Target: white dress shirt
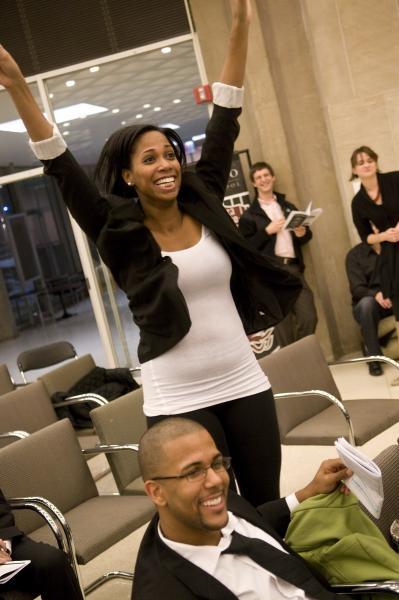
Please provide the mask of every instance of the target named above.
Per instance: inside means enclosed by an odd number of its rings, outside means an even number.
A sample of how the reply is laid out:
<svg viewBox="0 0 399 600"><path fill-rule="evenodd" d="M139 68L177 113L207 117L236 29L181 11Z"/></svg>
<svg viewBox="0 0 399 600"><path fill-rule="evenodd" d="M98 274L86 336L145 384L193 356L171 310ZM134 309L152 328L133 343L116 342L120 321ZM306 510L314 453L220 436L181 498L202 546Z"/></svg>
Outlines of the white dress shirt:
<svg viewBox="0 0 399 600"><path fill-rule="evenodd" d="M290 231L284 229L276 234L275 255L284 258L295 258L295 252ZM281 207L277 201L275 196L273 194L273 199L269 201L258 199L260 205L271 221L275 221L285 217Z"/></svg>
<svg viewBox="0 0 399 600"><path fill-rule="evenodd" d="M232 531L236 531L244 536L261 539L271 545L285 553L286 551L275 538L242 518L236 516L229 511L227 524L221 531L222 535L218 546L195 546L176 542L166 538L158 525L158 532L163 542L177 553L214 577L241 600L312 600L303 590L285 581L262 567L247 556L221 553L228 548L231 542ZM291 510L298 502L292 498L294 494L286 499Z"/></svg>

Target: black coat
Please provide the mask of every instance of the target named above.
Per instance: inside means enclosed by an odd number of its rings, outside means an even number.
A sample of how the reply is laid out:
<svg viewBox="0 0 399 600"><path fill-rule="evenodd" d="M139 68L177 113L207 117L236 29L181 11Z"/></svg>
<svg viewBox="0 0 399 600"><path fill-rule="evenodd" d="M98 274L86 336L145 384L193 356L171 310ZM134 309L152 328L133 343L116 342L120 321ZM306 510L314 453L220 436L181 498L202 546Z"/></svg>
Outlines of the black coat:
<svg viewBox="0 0 399 600"><path fill-rule="evenodd" d="M399 172L392 172L388 173L378 173L377 177L382 199L382 205L375 204L368 195L363 185L352 201L352 217L359 235L363 242L367 242L367 236L373 233L372 222L380 233L391 227L395 227L399 221ZM378 277L381 284L381 290L385 298L392 298L392 296L399 296L399 243L382 242L378 265Z"/></svg>
<svg viewBox="0 0 399 600"><path fill-rule="evenodd" d="M10 507L8 502L4 496L3 492L0 489L0 538L7 540L23 535L21 531L16 527L13 515Z"/></svg>
<svg viewBox="0 0 399 600"><path fill-rule="evenodd" d="M361 298L369 296L375 297L376 293L380 291L381 287L378 279L377 268L378 256L371 245L362 242L352 248L348 253L346 257L346 270L351 292L353 304L357 304Z"/></svg>
<svg viewBox="0 0 399 600"><path fill-rule="evenodd" d="M57 178L65 202L75 219L91 240L96 244L102 258L110 269L116 282L127 294L133 318L140 330L138 356L141 363L159 356L177 344L189 331L191 323L186 302L177 284L178 270L169 257L162 257L159 246L143 222L144 213L138 200L111 195L103 198L70 153L66 151L56 159L44 162L45 172ZM180 208L211 230L228 253L232 263L231 291L246 332L251 333L268 327L282 320L294 303L302 286L295 277L270 264L244 240L224 208L222 202L230 168L234 143L239 131L237 119L241 109L227 109L215 105L212 118L208 124L202 155L195 172L183 172L181 189L178 198Z"/></svg>
<svg viewBox="0 0 399 600"><path fill-rule="evenodd" d="M276 234L268 234L265 229L270 224L271 220L262 208L256 197L253 202L242 215L239 222L239 230L245 238L249 240L258 251L269 258L275 256L275 247L277 236ZM302 272L305 268L302 255L301 246L305 244L312 239L312 231L307 226L305 235L299 238L290 230L293 243L295 255ZM290 212L297 209L294 204L290 203L285 199L285 195L275 192L276 199L282 209L284 217L287 218Z"/></svg>
<svg viewBox="0 0 399 600"><path fill-rule="evenodd" d="M236 596L221 583L212 576L172 550L161 540L158 534L158 518L156 515L152 520L145 533L140 546L136 564L132 595L132 600L237 600ZM279 500L267 503L256 510L243 498L231 492L229 496L228 508L234 513L273 536L289 553L293 554L292 550L288 547L282 539L288 525L290 516L286 500ZM320 600L329 600L338 599L337 595L328 590L328 584L320 577L315 575L314 579L318 589L318 593L312 596ZM304 572L299 574L301 578L309 576L309 568L303 560L299 558L303 565ZM338 597L349 600L347 596L342 595ZM301 587L299 580L297 586ZM319 587L316 582L321 582Z"/></svg>

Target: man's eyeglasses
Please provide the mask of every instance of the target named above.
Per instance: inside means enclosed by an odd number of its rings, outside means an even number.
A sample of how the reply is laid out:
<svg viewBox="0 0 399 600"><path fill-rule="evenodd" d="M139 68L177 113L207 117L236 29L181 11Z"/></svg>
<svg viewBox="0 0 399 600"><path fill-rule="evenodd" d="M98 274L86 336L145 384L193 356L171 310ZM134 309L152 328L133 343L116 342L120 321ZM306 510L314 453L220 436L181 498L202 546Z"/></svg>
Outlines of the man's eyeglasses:
<svg viewBox="0 0 399 600"><path fill-rule="evenodd" d="M202 480L206 477L208 469L212 469L216 473L224 470L228 470L231 465L231 457L222 457L222 456L215 459L212 463L207 466L202 467L202 466L193 467L192 469L185 473L180 475L170 476L159 476L150 478L154 480L185 479L190 482L198 482Z"/></svg>

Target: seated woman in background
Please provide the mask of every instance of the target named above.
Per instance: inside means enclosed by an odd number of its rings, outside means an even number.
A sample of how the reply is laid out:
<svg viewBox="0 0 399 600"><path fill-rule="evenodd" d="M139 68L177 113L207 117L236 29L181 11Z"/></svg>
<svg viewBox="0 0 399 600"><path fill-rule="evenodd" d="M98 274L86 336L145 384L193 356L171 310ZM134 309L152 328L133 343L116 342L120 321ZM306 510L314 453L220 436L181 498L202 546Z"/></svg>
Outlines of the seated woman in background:
<svg viewBox="0 0 399 600"><path fill-rule="evenodd" d="M352 201L352 212L353 220L362 241L370 245L380 244L381 250L377 265L380 288L384 298L390 300L395 318L399 338L399 197L399 172L379 173L378 168L378 156L369 146L362 146L353 151L351 158L352 174L351 179L359 178L361 182L361 188Z"/></svg>
<svg viewBox="0 0 399 600"><path fill-rule="evenodd" d="M167 416L177 414L198 421L208 429L223 454L232 456L234 469L242 494L255 505L278 497L281 450L274 402L269 382L252 353L246 334L264 329L282 320L295 301L302 286L296 277L271 265L242 238L224 208L222 202L230 168L234 143L239 131L237 119L240 113L251 9L249 0L234 0L232 26L227 53L219 83L214 84L214 111L207 128L202 154L194 173L184 172L184 144L173 130L150 125L124 127L110 136L101 154L97 169L102 195L75 161L54 126L45 119L30 92L16 63L5 49L0 49L0 82L8 91L31 137L33 149L45 165L45 172L56 178L67 206L78 223L95 244L118 284L127 294L134 321L140 329L139 358L141 362L145 412L149 426Z"/></svg>

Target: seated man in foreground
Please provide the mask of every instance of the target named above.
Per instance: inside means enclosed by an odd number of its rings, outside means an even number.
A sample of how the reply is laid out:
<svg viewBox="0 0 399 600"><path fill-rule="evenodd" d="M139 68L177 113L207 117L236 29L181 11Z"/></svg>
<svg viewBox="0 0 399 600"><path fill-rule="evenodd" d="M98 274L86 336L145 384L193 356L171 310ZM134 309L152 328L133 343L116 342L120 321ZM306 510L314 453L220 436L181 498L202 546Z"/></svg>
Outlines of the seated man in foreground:
<svg viewBox="0 0 399 600"><path fill-rule="evenodd" d="M65 554L62 550L41 542L36 542L27 537L16 527L11 509L0 489L0 564L13 560L28 560L32 562L14 576L9 582L0 586L0 600L2 592L13 590L24 591L41 596L43 600L83 600L77 579Z"/></svg>
<svg viewBox="0 0 399 600"><path fill-rule="evenodd" d="M331 492L351 473L339 459L324 461L310 484L287 498L265 504L256 509L229 489L229 477L227 470L231 461L221 455L207 431L198 423L185 419L173 417L158 423L148 430L140 441L139 461L147 493L154 503L158 512L149 525L141 544L136 565L132 596L133 600L176 600L203 599L226 600L240 598L247 600L278 599L332 600L339 597L328 589L328 584L315 575L304 561L290 550L283 539L290 517L290 511L299 502L318 494Z"/></svg>

